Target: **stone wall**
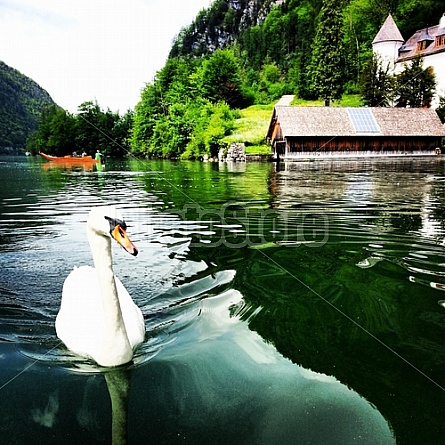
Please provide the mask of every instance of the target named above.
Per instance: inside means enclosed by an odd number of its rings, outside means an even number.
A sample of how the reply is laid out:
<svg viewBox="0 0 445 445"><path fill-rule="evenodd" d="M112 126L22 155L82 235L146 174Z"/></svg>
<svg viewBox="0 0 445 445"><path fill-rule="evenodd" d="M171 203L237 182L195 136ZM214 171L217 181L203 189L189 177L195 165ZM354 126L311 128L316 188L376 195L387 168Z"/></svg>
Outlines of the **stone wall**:
<svg viewBox="0 0 445 445"><path fill-rule="evenodd" d="M219 161L236 162L246 162L245 147L244 143L232 143L229 147L226 154L225 149L220 149L218 157Z"/></svg>

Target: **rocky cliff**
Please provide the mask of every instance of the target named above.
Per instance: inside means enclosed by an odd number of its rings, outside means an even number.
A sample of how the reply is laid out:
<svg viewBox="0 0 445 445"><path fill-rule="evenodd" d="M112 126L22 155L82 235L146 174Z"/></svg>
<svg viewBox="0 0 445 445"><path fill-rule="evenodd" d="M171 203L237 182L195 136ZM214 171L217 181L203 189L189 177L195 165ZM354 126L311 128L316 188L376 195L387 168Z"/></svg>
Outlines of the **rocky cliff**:
<svg viewBox="0 0 445 445"><path fill-rule="evenodd" d="M191 25L181 30L173 43L169 58L190 55L197 57L212 53L217 49L222 49L235 40L244 29L261 24L274 6L278 6L284 3L284 0L215 0L208 9L201 11Z"/></svg>

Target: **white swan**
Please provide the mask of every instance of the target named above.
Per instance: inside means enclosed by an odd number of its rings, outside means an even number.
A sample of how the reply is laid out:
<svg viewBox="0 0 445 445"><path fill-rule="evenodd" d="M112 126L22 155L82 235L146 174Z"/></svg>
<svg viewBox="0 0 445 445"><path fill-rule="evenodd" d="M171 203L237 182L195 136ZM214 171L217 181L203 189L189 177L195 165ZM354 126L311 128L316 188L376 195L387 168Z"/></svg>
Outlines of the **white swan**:
<svg viewBox="0 0 445 445"><path fill-rule="evenodd" d="M97 207L90 211L87 226L87 235L93 257L95 268L88 266L77 267L70 273L64 282L61 305L55 324L57 335L69 349L80 355L92 358L100 365L108 367L117 366L130 362L133 357L133 350L144 341L145 329L144 321L141 311L135 304L119 279L114 276L112 267L111 238L113 238L129 253L136 256L138 251L126 234L126 224L114 206Z"/></svg>

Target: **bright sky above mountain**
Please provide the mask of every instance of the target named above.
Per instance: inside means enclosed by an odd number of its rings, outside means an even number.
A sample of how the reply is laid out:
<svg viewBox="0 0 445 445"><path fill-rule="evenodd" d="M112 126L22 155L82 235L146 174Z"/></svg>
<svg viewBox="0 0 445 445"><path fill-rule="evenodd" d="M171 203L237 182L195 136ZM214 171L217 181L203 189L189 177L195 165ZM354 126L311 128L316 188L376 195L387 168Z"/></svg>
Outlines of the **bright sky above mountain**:
<svg viewBox="0 0 445 445"><path fill-rule="evenodd" d="M57 104L74 113L82 102L96 100L103 109L109 108L122 114L129 108L133 108L139 100L141 90L147 82L151 82L156 72L164 66L174 37L181 28L190 24L201 9L209 7L212 0L7 0L0 0L0 60L31 78L47 90Z"/></svg>

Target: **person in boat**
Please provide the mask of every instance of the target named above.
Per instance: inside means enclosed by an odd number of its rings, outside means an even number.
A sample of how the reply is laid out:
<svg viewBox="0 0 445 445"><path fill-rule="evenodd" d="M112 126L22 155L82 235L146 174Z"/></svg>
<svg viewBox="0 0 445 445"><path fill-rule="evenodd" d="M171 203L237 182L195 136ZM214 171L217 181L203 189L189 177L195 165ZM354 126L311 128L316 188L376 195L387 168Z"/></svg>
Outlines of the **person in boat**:
<svg viewBox="0 0 445 445"><path fill-rule="evenodd" d="M97 150L95 156L95 160L100 161L98 162L102 163L102 155L99 150Z"/></svg>

